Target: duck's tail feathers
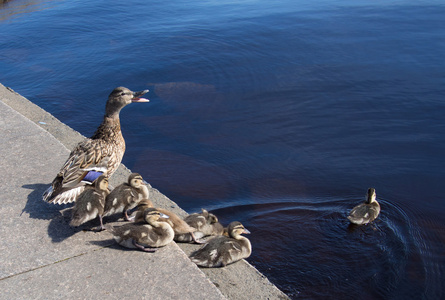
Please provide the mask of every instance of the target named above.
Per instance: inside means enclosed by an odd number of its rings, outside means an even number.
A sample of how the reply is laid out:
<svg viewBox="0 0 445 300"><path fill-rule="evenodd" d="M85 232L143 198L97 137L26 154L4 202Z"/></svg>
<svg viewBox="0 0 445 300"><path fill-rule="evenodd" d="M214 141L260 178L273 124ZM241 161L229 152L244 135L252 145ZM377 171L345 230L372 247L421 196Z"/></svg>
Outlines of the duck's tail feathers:
<svg viewBox="0 0 445 300"><path fill-rule="evenodd" d="M58 204L65 204L75 202L78 196L82 193L85 188L84 186L80 186L70 189L64 191L57 194L54 193L54 190L52 186L51 186L44 192L43 196L43 200L49 203Z"/></svg>
<svg viewBox="0 0 445 300"><path fill-rule="evenodd" d="M43 193L42 197L43 201L45 201L49 202L51 198L52 194L54 190L52 185Z"/></svg>

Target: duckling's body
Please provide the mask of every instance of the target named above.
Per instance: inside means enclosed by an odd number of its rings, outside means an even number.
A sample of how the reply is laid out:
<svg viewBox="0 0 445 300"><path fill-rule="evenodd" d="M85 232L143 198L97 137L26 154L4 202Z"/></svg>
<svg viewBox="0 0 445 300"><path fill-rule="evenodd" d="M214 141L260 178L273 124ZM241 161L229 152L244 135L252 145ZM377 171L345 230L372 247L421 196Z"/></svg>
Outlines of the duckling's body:
<svg viewBox="0 0 445 300"><path fill-rule="evenodd" d="M148 90L135 93L124 87L118 87L110 94L106 104L105 115L103 121L92 137L81 142L73 149L68 158L56 176L51 185L43 194L43 200L55 204L62 204L74 202L87 186L92 184L93 181L101 175L105 175L109 178L113 174L120 164L125 151L125 142L121 132L119 114L121 109L132 102L148 102L149 100L138 97L148 92Z"/></svg>
<svg viewBox="0 0 445 300"><path fill-rule="evenodd" d="M144 218L146 223L141 222L137 223L129 223L119 227L115 227L107 225L104 227L112 233L116 242L123 246L128 248L139 249L148 252L153 252L157 249L151 249L164 246L173 241L174 235L174 231L168 223L159 221L161 214L157 209L149 208L144 213Z"/></svg>
<svg viewBox="0 0 445 300"><path fill-rule="evenodd" d="M197 230L193 233L195 238L199 239L206 236L217 235L222 235L224 230L224 229L221 223L219 223L217 217L213 214L204 209L203 208L201 213L194 213L189 215L184 218L184 221L190 226ZM179 234L175 235L175 241L184 242L190 242L194 239L190 234L187 233L183 234Z"/></svg>
<svg viewBox="0 0 445 300"><path fill-rule="evenodd" d="M141 200L148 198L149 194L148 188L141 175L137 173L133 173L129 176L127 184L126 182L116 187L107 197L105 202L105 206L103 216L107 216L114 213L123 212L124 218L127 221L131 220L128 216L128 210L136 207Z"/></svg>
<svg viewBox="0 0 445 300"><path fill-rule="evenodd" d="M93 186L83 191L79 196L72 210L72 218L69 226L78 226L99 216L101 225L102 225L102 214L104 209L105 199L108 194L108 179L103 175L97 178Z"/></svg>
<svg viewBox="0 0 445 300"><path fill-rule="evenodd" d="M217 236L212 239L201 248L190 255L190 259L199 266L204 267L223 267L227 265L250 256L252 250L250 241L245 237L241 236L242 233L250 233L240 222L231 222L228 227L228 232L230 237L224 236Z"/></svg>
<svg viewBox="0 0 445 300"><path fill-rule="evenodd" d="M195 237L194 232L197 230L188 224L176 214L168 210L160 208L155 208L160 212L168 217L167 219L161 218L158 220L168 223L173 229L175 233L175 237L174 240L177 241L176 237L179 235L186 234L190 235L192 240L197 243L203 243ZM135 214L134 221L137 222L143 218L144 212L147 208L153 207L152 201L145 199L140 201L138 205L138 210Z"/></svg>
<svg viewBox="0 0 445 300"><path fill-rule="evenodd" d="M376 199L376 193L374 188L368 188L367 201L354 207L350 212L348 218L350 222L358 225L362 225L367 224L375 220L378 216L380 212L380 206Z"/></svg>

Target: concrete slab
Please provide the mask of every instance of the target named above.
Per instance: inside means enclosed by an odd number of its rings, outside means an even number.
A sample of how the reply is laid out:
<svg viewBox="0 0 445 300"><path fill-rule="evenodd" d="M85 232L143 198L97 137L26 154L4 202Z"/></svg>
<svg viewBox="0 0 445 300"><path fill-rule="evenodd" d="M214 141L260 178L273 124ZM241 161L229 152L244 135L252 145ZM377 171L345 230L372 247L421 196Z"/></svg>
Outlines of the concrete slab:
<svg viewBox="0 0 445 300"><path fill-rule="evenodd" d="M101 248L49 265L8 278L0 281L1 299L204 299L225 299L195 266L189 263L184 253L172 243L154 253L143 253L138 251L124 250L118 246L109 248Z"/></svg>

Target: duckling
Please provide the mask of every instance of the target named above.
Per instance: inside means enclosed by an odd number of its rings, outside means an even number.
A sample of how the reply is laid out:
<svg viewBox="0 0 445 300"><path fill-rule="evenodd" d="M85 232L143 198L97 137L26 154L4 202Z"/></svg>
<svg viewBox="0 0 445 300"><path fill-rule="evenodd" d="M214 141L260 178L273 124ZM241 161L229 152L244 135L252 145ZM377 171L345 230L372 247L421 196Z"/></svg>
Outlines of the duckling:
<svg viewBox="0 0 445 300"><path fill-rule="evenodd" d="M133 92L124 87L118 87L111 92L106 103L104 119L92 137L81 142L74 148L53 181L50 187L46 190L42 196L43 200L55 204L62 204L74 202L87 185L91 185L93 181L101 175L105 175L109 178L113 174L120 164L125 151L125 142L121 130L119 115L122 108L133 102L149 102L149 100L139 97L149 91Z"/></svg>
<svg viewBox="0 0 445 300"><path fill-rule="evenodd" d="M241 236L242 233L246 234L251 233L239 222L235 221L230 223L228 227L228 232L231 237L221 236L217 236L212 239L201 248L191 254L190 259L199 266L204 267L223 267L242 259L250 256L252 250L250 241L245 237Z"/></svg>
<svg viewBox="0 0 445 300"><path fill-rule="evenodd" d="M84 190L79 196L72 210L72 216L70 226L76 227L84 223L97 217L99 217L101 227L103 226L102 219L102 214L104 209L105 199L108 194L108 179L103 175L102 175L96 179L93 186Z"/></svg>
<svg viewBox="0 0 445 300"><path fill-rule="evenodd" d="M203 208L201 213L194 213L189 215L184 218L184 220L187 224L196 229L194 233L195 238L200 239L205 236L218 235L222 235L224 230L222 224L218 222L218 218L213 214L204 209ZM175 236L175 241L182 242L191 242L193 239L190 234L179 234Z"/></svg>
<svg viewBox="0 0 445 300"><path fill-rule="evenodd" d="M170 218L166 219L160 218L160 221L167 222L173 229L175 233L174 241L178 241L176 237L184 234L190 235L191 239L190 241L201 244L202 242L196 237L194 233L196 229L187 224L184 220L174 213L168 210L160 208L155 208L161 213L168 216ZM153 207L153 203L148 199L142 199L138 205L137 211L133 214L135 223L142 220L145 209Z"/></svg>
<svg viewBox="0 0 445 300"><path fill-rule="evenodd" d="M159 217L169 218L154 208L147 208L144 212L144 219L146 223L128 223L119 227L114 227L109 225L105 225L105 228L112 233L116 242L123 246L128 248L139 249L146 252L155 252L156 248L164 246L173 241L174 236L174 232L172 228L168 223L159 221Z"/></svg>
<svg viewBox="0 0 445 300"><path fill-rule="evenodd" d="M137 173L133 173L129 176L127 184L126 182L116 187L107 197L105 202L105 206L103 216L107 216L119 212L123 212L123 216L126 221L130 221L127 211L137 206L142 199L146 199L149 195L149 191L147 186L141 175Z"/></svg>
<svg viewBox="0 0 445 300"><path fill-rule="evenodd" d="M350 222L358 225L368 224L377 218L379 214L380 210L380 206L376 199L376 193L374 188L369 188L367 195L367 201L354 207L350 212L348 218Z"/></svg>

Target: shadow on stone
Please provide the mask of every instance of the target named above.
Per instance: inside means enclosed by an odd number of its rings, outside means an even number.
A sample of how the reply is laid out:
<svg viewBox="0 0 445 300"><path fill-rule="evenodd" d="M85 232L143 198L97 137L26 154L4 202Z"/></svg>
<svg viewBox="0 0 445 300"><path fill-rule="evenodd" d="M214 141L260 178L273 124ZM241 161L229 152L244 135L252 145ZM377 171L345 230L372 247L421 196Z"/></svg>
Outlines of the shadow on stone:
<svg viewBox="0 0 445 300"><path fill-rule="evenodd" d="M42 200L42 195L49 185L45 184L37 183L39 184L27 184L22 186L22 188L29 189L33 191L28 195L28 199L24 208L23 209L21 214L28 213L30 218L34 219L38 219L49 220L60 215L60 210L68 207L71 205L55 205L47 203Z"/></svg>
<svg viewBox="0 0 445 300"><path fill-rule="evenodd" d="M139 251L141 250L127 248L119 245L119 244L116 243L111 234L109 234L110 236L110 238L106 240L90 241L90 244L102 247L106 247L110 249L122 251Z"/></svg>

